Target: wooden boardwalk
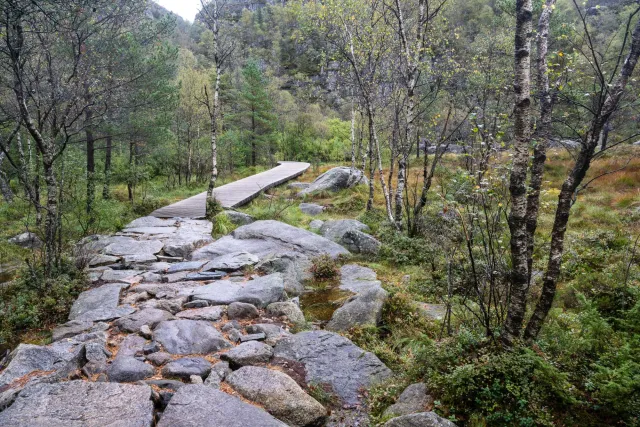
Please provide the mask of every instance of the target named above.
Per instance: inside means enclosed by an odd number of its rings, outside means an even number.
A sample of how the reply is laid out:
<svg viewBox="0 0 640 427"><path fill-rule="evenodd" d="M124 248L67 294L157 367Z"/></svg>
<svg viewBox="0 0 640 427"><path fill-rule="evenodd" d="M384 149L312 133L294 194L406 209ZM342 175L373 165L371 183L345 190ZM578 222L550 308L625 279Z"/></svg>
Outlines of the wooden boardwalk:
<svg viewBox="0 0 640 427"><path fill-rule="evenodd" d="M310 163L298 162L279 162L277 167L219 187L214 189L215 198L225 208L234 208L244 205L256 197L263 191L288 181L301 175L310 167ZM154 211L150 215L160 218L172 218L176 217L189 218L205 218L206 202L206 191L197 195Z"/></svg>

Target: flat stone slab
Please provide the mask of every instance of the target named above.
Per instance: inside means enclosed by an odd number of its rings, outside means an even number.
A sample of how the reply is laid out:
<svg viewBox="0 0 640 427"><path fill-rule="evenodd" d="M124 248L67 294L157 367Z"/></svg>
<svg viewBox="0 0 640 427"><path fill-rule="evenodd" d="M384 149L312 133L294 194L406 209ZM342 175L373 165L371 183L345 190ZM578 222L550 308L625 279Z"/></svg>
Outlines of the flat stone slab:
<svg viewBox="0 0 640 427"><path fill-rule="evenodd" d="M154 255L160 252L164 246L164 242L157 240L137 240L130 237L116 236L109 239L113 241L103 249L104 254L116 256L149 254Z"/></svg>
<svg viewBox="0 0 640 427"><path fill-rule="evenodd" d="M286 425L258 407L244 402L240 399L220 391L213 387L202 385L188 385L179 388L170 401L157 427L282 427L286 427Z"/></svg>
<svg viewBox="0 0 640 427"><path fill-rule="evenodd" d="M210 234L211 230L203 232L191 231L187 229L181 229L165 241L164 252L169 255L176 257L181 257L185 258L196 249L201 247L214 241Z"/></svg>
<svg viewBox="0 0 640 427"><path fill-rule="evenodd" d="M235 271L250 266L254 265L260 261L258 257L245 251L241 251L237 252L234 252L220 256L207 263L203 270L206 271L214 270L231 271Z"/></svg>
<svg viewBox="0 0 640 427"><path fill-rule="evenodd" d="M274 220L265 220L252 223L238 228L230 235L224 237L192 253L192 259L213 259L218 256L240 251L246 251L262 258L270 253L293 251L311 257L327 254L333 257L350 254L347 250L338 244L309 231Z"/></svg>
<svg viewBox="0 0 640 427"><path fill-rule="evenodd" d="M162 219L151 216L144 217L138 218L127 224L125 228L129 229L133 228L142 227L174 227L178 222L174 219Z"/></svg>
<svg viewBox="0 0 640 427"><path fill-rule="evenodd" d="M136 309L133 307L128 305L124 305L113 308L105 307L92 310L83 313L75 318L74 320L87 321L94 322L107 321L111 321L126 316L130 315L136 312Z"/></svg>
<svg viewBox="0 0 640 427"><path fill-rule="evenodd" d="M217 280L221 279L226 275L224 272L214 271L207 272L202 272L192 273L185 276L181 279L192 281L204 281Z"/></svg>
<svg viewBox="0 0 640 427"><path fill-rule="evenodd" d="M123 233L129 233L142 234L153 235L172 234L179 230L175 227L135 227L133 228L128 228L123 230Z"/></svg>
<svg viewBox="0 0 640 427"><path fill-rule="evenodd" d="M78 368L83 356L83 345L76 342L60 341L47 346L41 346L29 344L20 344L11 354L11 360L9 364L0 374L0 387L8 385L24 376L37 372L47 375L55 372L63 376L67 375L72 371Z"/></svg>
<svg viewBox="0 0 640 427"><path fill-rule="evenodd" d="M73 320L77 318L81 315L92 310L108 308L116 308L119 303L120 294L122 289L122 285L114 284L108 284L97 288L82 292L78 297L72 306L69 316L69 320Z"/></svg>
<svg viewBox="0 0 640 427"><path fill-rule="evenodd" d="M226 310L226 306L209 306L211 307L196 308L183 311L176 314L176 317L183 319L196 320L216 321L221 319L224 314Z"/></svg>
<svg viewBox="0 0 640 427"><path fill-rule="evenodd" d="M166 321L160 322L154 330L154 339L160 343L166 351L172 354L180 354L184 355L195 354L207 354L231 347L231 344L225 340L222 334L208 322L204 321L188 320L184 320Z"/></svg>
<svg viewBox="0 0 640 427"><path fill-rule="evenodd" d="M102 382L71 381L53 384L35 384L27 386L18 396L15 402L7 409L0 413L0 425L8 427L151 427L153 422L153 404L151 400L151 388L146 386Z"/></svg>
<svg viewBox="0 0 640 427"><path fill-rule="evenodd" d="M200 269L206 264L206 260L202 260L200 261L193 261L181 262L172 264L167 268L166 273L169 274L181 272L186 271L195 271Z"/></svg>
<svg viewBox="0 0 640 427"><path fill-rule="evenodd" d="M365 389L378 382L391 377L392 371L388 368L372 353L366 352L352 343L349 339L328 331L309 331L282 338L277 343L274 349L274 357L283 358L300 362L305 365L307 373L307 382L312 383L330 385L334 393L347 405L357 405L360 401L361 389Z"/></svg>
<svg viewBox="0 0 640 427"><path fill-rule="evenodd" d="M381 282L377 278L375 271L369 268L353 264L348 264L341 267L340 272L341 276L340 283L340 289L349 291L354 293L358 293L364 290L381 287Z"/></svg>
<svg viewBox="0 0 640 427"><path fill-rule="evenodd" d="M107 270L102 273L101 279L105 282L122 282L123 280L127 280L126 283L129 283L134 277L145 273L145 271L137 270Z"/></svg>
<svg viewBox="0 0 640 427"><path fill-rule="evenodd" d="M105 255L98 254L90 259L89 263L89 267L96 267L110 265L116 263L120 260L120 257Z"/></svg>
<svg viewBox="0 0 640 427"><path fill-rule="evenodd" d="M208 285L181 291L180 295L187 296L194 300L204 300L208 301L213 305L228 305L234 302L243 302L252 304L258 307L265 307L270 303L279 301L283 298L284 290L284 284L282 276L278 273L260 277L254 280L242 283L237 283L225 280L218 281Z"/></svg>

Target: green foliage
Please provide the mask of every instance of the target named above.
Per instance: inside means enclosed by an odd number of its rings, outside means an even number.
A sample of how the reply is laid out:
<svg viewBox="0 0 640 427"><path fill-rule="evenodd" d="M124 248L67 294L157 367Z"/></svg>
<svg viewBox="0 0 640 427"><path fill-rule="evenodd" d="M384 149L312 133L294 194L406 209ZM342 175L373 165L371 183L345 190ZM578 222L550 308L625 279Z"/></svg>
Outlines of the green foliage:
<svg viewBox="0 0 640 427"><path fill-rule="evenodd" d="M340 271L336 262L332 257L327 254L324 254L318 257L317 257L312 260L312 266L310 270L315 280L324 281L336 279L339 275Z"/></svg>
<svg viewBox="0 0 640 427"><path fill-rule="evenodd" d="M430 263L434 258L433 249L428 241L420 237L409 237L402 233L398 233L390 228L385 228L380 234L382 244L380 255L393 263L400 265L425 265Z"/></svg>
<svg viewBox="0 0 640 427"><path fill-rule="evenodd" d="M65 261L60 269L56 271L52 279L45 280L42 273L42 269L24 269L21 273L19 278L0 288L0 345L3 342L14 343L23 333L39 329L51 327L53 325L66 322L70 308L80 292L84 290L87 284L86 275L75 267L70 261Z"/></svg>
<svg viewBox="0 0 640 427"><path fill-rule="evenodd" d="M212 220L213 226L213 230L212 234L215 236L221 236L226 235L230 233L237 227L224 212L216 214Z"/></svg>
<svg viewBox="0 0 640 427"><path fill-rule="evenodd" d="M461 332L455 337L440 343L431 342L419 355L418 360L422 367L422 372L430 387L437 395L439 401L435 403L439 409L471 424L532 426L537 425L554 425L553 412L562 410L575 402L573 387L567 380L567 375L530 349L517 347L509 351L502 351L492 347L480 337L470 332Z"/></svg>

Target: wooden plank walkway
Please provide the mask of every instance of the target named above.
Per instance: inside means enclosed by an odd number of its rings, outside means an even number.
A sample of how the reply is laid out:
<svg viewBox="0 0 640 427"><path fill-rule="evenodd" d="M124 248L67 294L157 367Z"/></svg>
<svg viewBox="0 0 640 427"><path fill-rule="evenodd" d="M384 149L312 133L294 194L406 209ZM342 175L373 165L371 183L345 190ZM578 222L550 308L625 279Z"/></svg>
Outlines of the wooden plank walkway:
<svg viewBox="0 0 640 427"><path fill-rule="evenodd" d="M274 168L219 187L214 189L215 198L225 208L234 208L244 205L256 197L263 191L288 181L301 175L310 167L310 163L298 162L278 162L278 166ZM175 217L190 218L204 218L206 209L206 191L197 195L154 211L150 215L160 218L171 218Z"/></svg>

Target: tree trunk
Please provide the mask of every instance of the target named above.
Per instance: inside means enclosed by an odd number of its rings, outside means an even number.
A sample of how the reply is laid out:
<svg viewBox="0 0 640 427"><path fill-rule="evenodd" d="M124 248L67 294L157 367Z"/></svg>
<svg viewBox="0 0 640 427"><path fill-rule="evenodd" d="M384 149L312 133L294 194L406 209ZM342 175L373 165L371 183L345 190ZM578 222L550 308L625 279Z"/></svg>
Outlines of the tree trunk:
<svg viewBox="0 0 640 427"><path fill-rule="evenodd" d="M1 170L0 171L0 191L4 199L7 203L11 203L14 199L14 195L10 187L8 178L6 174ZM5 153L1 151L0 156L0 168L1 168L5 157Z"/></svg>
<svg viewBox="0 0 640 427"><path fill-rule="evenodd" d="M210 111L211 141L211 163L212 169L207 192L207 204L206 211L208 216L212 215L215 207L214 190L218 175L217 154L218 118L220 106L219 98L221 71L220 66L216 66L216 74L213 103L213 107Z"/></svg>
<svg viewBox="0 0 640 427"><path fill-rule="evenodd" d="M557 282L559 278L564 248L564 241L571 208L576 190L583 180L588 170L600 137L601 132L613 113L617 108L640 55L640 21L638 21L633 31L630 51L624 62L619 75L611 87L597 115L592 119L590 129L583 141L583 146L570 173L562 186L551 235L551 242L547 267L543 281L542 293L525 331L524 339L531 340L536 338L546 318L555 298Z"/></svg>
<svg viewBox="0 0 640 427"><path fill-rule="evenodd" d="M256 165L256 156L257 158L256 149L256 127L255 116L255 112L252 108L251 123L252 134L251 137L251 166L255 167Z"/></svg>
<svg viewBox="0 0 640 427"><path fill-rule="evenodd" d="M53 156L49 153L43 153L43 168L44 178L47 188L46 216L45 217L45 276L51 278L55 264L55 260L58 258L57 249L58 219L58 186L53 165Z"/></svg>
<svg viewBox="0 0 640 427"><path fill-rule="evenodd" d="M103 190L102 195L104 200L109 200L110 198L111 169L112 155L112 145L113 141L112 139L112 135L109 134L106 138L105 154L104 173L104 179Z"/></svg>
<svg viewBox="0 0 640 427"><path fill-rule="evenodd" d="M375 125L374 116L372 109L369 105L368 107L369 121L370 132L372 136L373 143L376 149L376 155L378 167L378 172L383 194L385 200L385 204L387 216L391 224L395 224L395 220L393 215L390 196L386 185L382 168L382 164L381 153ZM371 157L371 162L373 159ZM373 180L373 174L372 177Z"/></svg>
<svg viewBox="0 0 640 427"><path fill-rule="evenodd" d="M127 182L128 198L129 202L133 203L134 199L134 192L135 168L135 141L131 140L129 144L129 170L130 174Z"/></svg>
<svg viewBox="0 0 640 427"><path fill-rule="evenodd" d="M526 226L527 194L526 183L529 155L530 133L530 52L532 25L532 0L516 0L515 69L514 89L515 95L514 118L514 136L513 161L509 188L511 203L511 210L509 216L509 226L511 234L510 244L512 264L510 298L502 339L506 345L511 345L520 335L525 312L528 289L527 237Z"/></svg>
<svg viewBox="0 0 640 427"><path fill-rule="evenodd" d="M528 282L530 287L531 282L534 245L539 213L539 204L540 193L546 160L546 153L551 136L552 124L553 99L550 90L547 60L550 19L556 0L547 0L538 22L537 49L537 58L536 62L537 74L537 89L540 99L540 120L535 136L536 142L533 159L530 168L529 192L527 197L526 226L528 273Z"/></svg>
<svg viewBox="0 0 640 427"><path fill-rule="evenodd" d="M93 132L90 125L87 125L85 132L86 138L86 166L87 170L86 175L87 182L86 193L86 211L88 215L88 221L91 225L94 221L94 217L93 206L95 198L95 142ZM85 116L86 121L90 122L92 117L92 113L90 109L87 109Z"/></svg>

